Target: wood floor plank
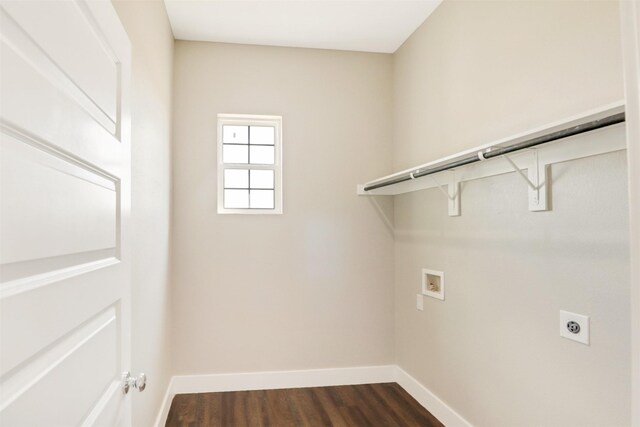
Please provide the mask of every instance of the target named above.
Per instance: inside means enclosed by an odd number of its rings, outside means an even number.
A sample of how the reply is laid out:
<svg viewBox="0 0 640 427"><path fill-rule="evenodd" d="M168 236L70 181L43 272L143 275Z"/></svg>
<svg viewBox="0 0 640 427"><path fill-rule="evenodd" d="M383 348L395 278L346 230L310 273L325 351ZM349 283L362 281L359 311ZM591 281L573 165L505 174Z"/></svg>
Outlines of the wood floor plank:
<svg viewBox="0 0 640 427"><path fill-rule="evenodd" d="M395 427L407 425L405 419L387 404L389 403L374 391L372 384L359 386L360 393L366 400L369 407L377 408L378 412L379 413L383 414L376 425L380 426L391 426Z"/></svg>
<svg viewBox="0 0 640 427"><path fill-rule="evenodd" d="M396 383L345 386L210 393L176 395L173 399L165 427L423 427L443 427L441 423Z"/></svg>
<svg viewBox="0 0 640 427"><path fill-rule="evenodd" d="M377 427L371 424L365 417L362 411L356 406L351 405L340 408L343 415L348 421L348 425L352 426L365 427Z"/></svg>
<svg viewBox="0 0 640 427"><path fill-rule="evenodd" d="M303 415L308 425L312 426L331 425L331 421L326 412L312 393L312 388L302 388L298 389L294 389L292 392L296 394L298 401L303 412Z"/></svg>
<svg viewBox="0 0 640 427"><path fill-rule="evenodd" d="M181 395L176 395L173 400L169 416L172 421L176 425L187 426L195 421L196 411L196 394L185 394ZM174 406L176 410L173 410Z"/></svg>
<svg viewBox="0 0 640 427"><path fill-rule="evenodd" d="M235 415L234 420L234 427L248 427L249 425L247 418L247 405L248 391L241 391L237 393L236 405L235 403L234 408Z"/></svg>
<svg viewBox="0 0 640 427"><path fill-rule="evenodd" d="M248 426L265 427L263 421L262 406L259 401L259 392L247 392L245 409L245 417Z"/></svg>
<svg viewBox="0 0 640 427"><path fill-rule="evenodd" d="M270 409L269 402L267 396L267 392L264 390L260 390L256 392L257 405L259 405L261 413L262 421L262 425L266 427L270 427L272 425L271 420L273 418Z"/></svg>
<svg viewBox="0 0 640 427"><path fill-rule="evenodd" d="M343 406L347 407L351 407L357 405L357 397L354 392L352 386L340 386L334 388L335 392L342 402Z"/></svg>
<svg viewBox="0 0 640 427"><path fill-rule="evenodd" d="M289 389L281 391L286 395L289 408L295 426L300 427L308 427L310 426L307 422L304 415L304 409L300 407L300 402L298 401L298 397L295 391L297 389Z"/></svg>
<svg viewBox="0 0 640 427"><path fill-rule="evenodd" d="M339 392L340 387L317 387L324 390L325 390L331 399L337 407L347 406L346 405L345 403L342 399Z"/></svg>
<svg viewBox="0 0 640 427"><path fill-rule="evenodd" d="M376 425L387 427L399 427L398 422L393 417L391 413L382 406L379 403L375 398L372 390L366 386L354 386L354 392L358 399L358 407L362 409L366 415L367 413L376 420Z"/></svg>
<svg viewBox="0 0 640 427"><path fill-rule="evenodd" d="M265 391L270 413L270 424L275 427L276 426L291 427L295 426L294 420L290 408L286 390L269 390Z"/></svg>
<svg viewBox="0 0 640 427"><path fill-rule="evenodd" d="M318 402L324 409L330 421L330 425L333 427L349 427L349 426L340 412L340 407L332 397L328 390L333 389L333 387L318 387L316 388L311 388L312 393L314 394Z"/></svg>
<svg viewBox="0 0 640 427"><path fill-rule="evenodd" d="M408 394L398 386L397 388L392 384L375 384L371 387L387 401L388 405L397 413L401 415L404 420L410 425L416 425L428 427L432 426L431 418L426 415L431 415L420 406L419 408L411 405L411 401L415 402L414 398L408 399Z"/></svg>
<svg viewBox="0 0 640 427"><path fill-rule="evenodd" d="M221 426L231 426L235 425L235 406L237 398L237 393L233 392L234 393L222 393L222 409Z"/></svg>
<svg viewBox="0 0 640 427"><path fill-rule="evenodd" d="M222 393L201 393L200 396L203 396L203 402L204 408L202 408L202 416L199 420L201 423L201 425L221 425L222 409Z"/></svg>
<svg viewBox="0 0 640 427"><path fill-rule="evenodd" d="M388 394L388 389L384 388L384 384L372 384L371 387L375 394L381 397L386 407L393 413L397 415L397 419L401 420L401 425L419 425L413 417L412 414L408 413L405 408L398 404L394 398Z"/></svg>
<svg viewBox="0 0 640 427"><path fill-rule="evenodd" d="M405 390L396 383L389 383L387 387L394 388L396 395L401 396L403 400L413 408L414 413L418 414L427 418L429 423L428 426L432 426L437 427L443 424L434 416L429 412L424 410L424 407L418 403L415 399L411 398ZM410 397L407 399L406 397Z"/></svg>

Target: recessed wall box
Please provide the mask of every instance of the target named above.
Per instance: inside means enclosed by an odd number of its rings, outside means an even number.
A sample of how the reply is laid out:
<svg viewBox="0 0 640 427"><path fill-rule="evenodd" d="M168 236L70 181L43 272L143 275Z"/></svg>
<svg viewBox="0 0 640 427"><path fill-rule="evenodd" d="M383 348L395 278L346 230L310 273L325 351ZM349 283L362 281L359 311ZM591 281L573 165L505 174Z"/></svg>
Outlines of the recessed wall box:
<svg viewBox="0 0 640 427"><path fill-rule="evenodd" d="M422 269L422 294L437 299L444 300L444 288L445 284L444 279L444 272L427 269Z"/></svg>

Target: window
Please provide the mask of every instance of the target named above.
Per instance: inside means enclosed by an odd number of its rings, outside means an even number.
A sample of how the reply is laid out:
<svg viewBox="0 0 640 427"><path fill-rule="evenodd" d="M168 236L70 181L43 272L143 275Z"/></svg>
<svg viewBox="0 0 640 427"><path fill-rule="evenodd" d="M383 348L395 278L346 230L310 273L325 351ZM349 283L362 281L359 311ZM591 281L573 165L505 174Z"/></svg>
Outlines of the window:
<svg viewBox="0 0 640 427"><path fill-rule="evenodd" d="M282 214L282 118L277 116L218 114L218 213L245 214Z"/></svg>

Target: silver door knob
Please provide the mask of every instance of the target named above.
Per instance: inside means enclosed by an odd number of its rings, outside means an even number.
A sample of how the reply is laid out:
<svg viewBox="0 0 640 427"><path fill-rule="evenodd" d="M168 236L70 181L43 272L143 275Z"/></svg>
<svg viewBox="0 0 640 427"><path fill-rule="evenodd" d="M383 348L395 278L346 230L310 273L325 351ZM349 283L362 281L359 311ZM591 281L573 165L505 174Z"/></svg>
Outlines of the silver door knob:
<svg viewBox="0 0 640 427"><path fill-rule="evenodd" d="M122 390L124 394L127 394L131 388L137 388L141 393L146 387L146 381L147 379L144 373L139 374L137 377L132 377L129 371L125 371L127 372L123 372L122 379Z"/></svg>

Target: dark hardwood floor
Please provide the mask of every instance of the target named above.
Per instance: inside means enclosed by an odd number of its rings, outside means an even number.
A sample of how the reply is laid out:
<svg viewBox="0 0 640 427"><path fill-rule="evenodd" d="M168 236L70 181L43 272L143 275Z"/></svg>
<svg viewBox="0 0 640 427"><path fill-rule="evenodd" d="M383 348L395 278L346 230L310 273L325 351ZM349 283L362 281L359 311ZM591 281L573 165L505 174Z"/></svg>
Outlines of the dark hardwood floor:
<svg viewBox="0 0 640 427"><path fill-rule="evenodd" d="M291 426L318 427L391 426L398 427L407 426L434 427L443 425L396 383L383 383L349 386L322 387L289 389L210 393L176 395L172 402L166 425L168 427L188 426L193 427L287 427Z"/></svg>

